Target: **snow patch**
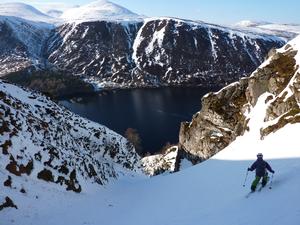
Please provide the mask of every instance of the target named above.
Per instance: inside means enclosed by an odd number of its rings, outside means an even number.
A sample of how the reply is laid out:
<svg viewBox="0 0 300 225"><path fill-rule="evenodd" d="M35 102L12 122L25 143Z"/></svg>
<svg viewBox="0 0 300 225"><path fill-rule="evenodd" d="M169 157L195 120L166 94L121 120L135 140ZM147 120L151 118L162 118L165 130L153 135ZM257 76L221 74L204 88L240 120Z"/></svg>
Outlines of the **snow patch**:
<svg viewBox="0 0 300 225"><path fill-rule="evenodd" d="M106 0L98 0L82 6L75 8L70 9L64 12L61 17L63 19L67 22L75 22L79 23L91 21L98 21L103 20L107 21L128 22L133 22L142 21L143 17L123 7Z"/></svg>

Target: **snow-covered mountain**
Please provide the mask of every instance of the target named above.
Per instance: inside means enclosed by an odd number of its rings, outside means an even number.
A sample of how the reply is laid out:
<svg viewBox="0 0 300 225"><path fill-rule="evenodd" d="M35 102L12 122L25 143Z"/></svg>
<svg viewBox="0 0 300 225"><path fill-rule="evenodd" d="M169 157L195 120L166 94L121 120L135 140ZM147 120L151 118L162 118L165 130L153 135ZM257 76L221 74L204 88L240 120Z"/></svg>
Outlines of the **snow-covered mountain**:
<svg viewBox="0 0 300 225"><path fill-rule="evenodd" d="M86 183L106 184L130 171L140 171L139 158L133 147L126 139L105 127L78 116L61 107L40 94L29 91L1 81L0 82L0 163L1 190L5 188L10 191L5 193L13 202L17 191L24 190L30 196L35 195L35 190L31 188L31 184L48 186L46 182L54 183L59 190L71 190L77 192L86 191ZM1 191L0 202L2 203L5 197L3 192Z"/></svg>
<svg viewBox="0 0 300 225"><path fill-rule="evenodd" d="M4 43L0 61L1 75L5 75L18 71L22 74L37 69L59 70L69 74L79 75L96 86L115 87L140 87L192 85L198 85L209 86L226 84L252 72L263 60L270 49L282 46L287 41L285 37L246 30L224 27L205 23L169 18L158 18L146 19L116 4L106 1L97 1L86 5L67 10L60 21L53 23L52 27L42 28L38 18L42 17L47 22L50 17L24 4L17 5L22 13L15 12L11 6L9 11L6 5L1 5L4 17L9 19L9 25L6 18L2 24L5 35L1 36ZM22 17L22 28L18 25L20 18L14 15ZM10 44L10 39L15 40L16 44Z"/></svg>
<svg viewBox="0 0 300 225"><path fill-rule="evenodd" d="M76 22L78 23L105 20L106 21L120 21L118 22L127 21L131 22L134 21L142 21L143 17L123 7L109 1L105 0L97 0L86 5L76 8L71 9L64 12L61 17L67 22L71 23L72 22Z"/></svg>
<svg viewBox="0 0 300 225"><path fill-rule="evenodd" d="M103 86L136 87L146 86L151 87L155 86L202 85L220 85L230 82L250 73L261 63L270 49L274 47L280 47L285 43L284 39L271 35L257 34L199 22L188 21L171 18L158 18L154 19L148 19L143 22L125 24L105 21L88 22L77 24L65 24L54 31L48 41L48 56L49 62L61 69L75 74L84 76L96 85Z"/></svg>
<svg viewBox="0 0 300 225"><path fill-rule="evenodd" d="M233 27L245 30L249 30L254 32L263 33L273 34L275 35L284 37L290 40L300 34L300 24L279 24L267 22L259 22L247 20L246 20L236 23Z"/></svg>
<svg viewBox="0 0 300 225"><path fill-rule="evenodd" d="M55 26L56 20L48 15L44 14L33 7L22 3L2 3L0 6L0 77L14 72L25 70L29 70L31 71L37 69L45 68L46 64L46 60L43 56L43 46L51 31Z"/></svg>
<svg viewBox="0 0 300 225"><path fill-rule="evenodd" d="M300 129L300 97L299 93L300 85L300 35L269 57L250 77L240 83L232 84L216 93L212 93L205 97L203 101L211 101L210 114L198 113L188 128L197 127L201 129L201 125L196 123L199 117L208 119L202 125L202 130L210 122L218 125L204 136L194 133L197 138L209 141L206 145L217 143L226 140L225 132L231 133L232 129L223 126L230 123L230 116L234 120L239 113L244 119L247 129L225 148L207 161L174 174L154 177L150 179L129 177L111 184L105 188L95 188L92 184L85 193L76 194L71 192L67 193L60 191L53 185L48 184L42 185L29 177L22 175L29 188L25 193L17 192L9 187L1 188L1 196L14 195L14 202L18 208L6 208L1 211L0 218L4 224L53 224L94 225L98 224L115 225L125 224L136 225L180 225L184 224L195 225L202 224L211 225L220 224L229 225L236 224L251 225L255 224L274 225L298 225L300 218L299 210L300 168L300 154L298 137ZM275 175L270 177L270 181L264 189L249 195L250 186L255 174L246 175L247 169L254 161L258 152L262 152L265 158L275 171ZM246 85L245 92L238 97L239 93L238 88L233 98L229 96L233 89ZM6 178L6 171L1 168L0 176ZM7 198L6 205L14 205ZM223 99L222 103L212 100ZM19 185L18 181L11 185Z"/></svg>
<svg viewBox="0 0 300 225"><path fill-rule="evenodd" d="M24 19L28 21L40 22L50 24L52 24L57 21L52 17L43 13L35 8L27 4L21 3L16 3L18 2L14 3L0 3L0 15L2 16L6 16Z"/></svg>

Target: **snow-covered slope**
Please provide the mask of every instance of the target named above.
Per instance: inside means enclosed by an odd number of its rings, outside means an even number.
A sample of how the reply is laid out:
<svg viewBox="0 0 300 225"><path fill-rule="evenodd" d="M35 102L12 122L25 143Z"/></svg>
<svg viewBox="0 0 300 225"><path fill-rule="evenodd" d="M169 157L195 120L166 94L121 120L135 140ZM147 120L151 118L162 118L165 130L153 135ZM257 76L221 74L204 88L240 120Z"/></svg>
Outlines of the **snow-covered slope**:
<svg viewBox="0 0 300 225"><path fill-rule="evenodd" d="M56 188L62 190L72 190L76 192L86 191L86 184L91 183L106 184L130 171L139 171L139 158L133 147L126 139L105 127L78 116L61 107L40 94L25 90L10 84L0 81L0 168L1 190L5 185L5 181L10 190L7 194L13 201L17 191L23 189L31 196L35 194L35 190L27 186L28 183L35 183L37 186L42 185L47 185L45 181L55 184ZM3 192L1 192L1 203L4 198Z"/></svg>
<svg viewBox="0 0 300 225"><path fill-rule="evenodd" d="M132 21L142 21L143 17L138 15L123 7L106 0L100 0L84 5L80 7L68 10L62 14L61 18L68 22L85 22L105 20L106 21L117 21L121 22Z"/></svg>
<svg viewBox="0 0 300 225"><path fill-rule="evenodd" d="M29 5L21 3L1 3L0 8L0 76L27 69L41 68L45 66L45 60L43 57L43 46L46 39L49 36L50 30L54 28L54 24L58 21L46 15Z"/></svg>
<svg viewBox="0 0 300 225"><path fill-rule="evenodd" d="M260 33L273 34L288 39L286 40L290 40L297 36L300 32L300 24L280 24L265 22L259 22L247 20L245 20L237 23L233 26L236 28L247 30Z"/></svg>
<svg viewBox="0 0 300 225"><path fill-rule="evenodd" d="M103 189L90 188L88 192L83 194L65 193L59 192L53 185L39 186L31 182L30 187L35 189L36 196L29 193L15 193L15 202L20 209L9 208L4 210L0 215L1 222L5 224L30 224L59 225L68 224L79 225L86 224L95 225L99 224L112 225L128 224L133 225L196 225L200 224L211 225L221 224L226 225L233 225L237 224L248 225L260 224L269 225L298 225L300 220L299 192L300 186L300 156L299 143L300 121L286 124L263 138L261 131L272 124L276 124L288 114L284 113L279 118L265 119L270 112L270 107L276 99L284 100L283 93L289 99L292 95L297 103L290 108L295 114L289 115L289 119L295 119L300 116L299 105L299 66L290 74L290 82L286 83L284 88L277 92L267 91L259 94L254 102L244 114L248 119L248 129L243 136L239 137L226 148L207 161L174 174L166 176L158 176L151 179L144 179L128 178L107 186ZM268 183L267 187L258 192L249 195L251 182L254 178L254 173L250 173L247 178L245 188L243 185L247 169L255 159L258 152L262 152L265 158L275 171L272 183ZM269 66L277 60L278 55L291 54L296 61L297 67L300 62L300 36L278 51L252 75L252 79L257 78L257 72ZM1 195L14 192L9 188L4 188ZM279 78L275 72L273 78Z"/></svg>
<svg viewBox="0 0 300 225"><path fill-rule="evenodd" d="M27 4L21 3L0 3L0 15L3 16L8 16L12 17L21 18L29 21L40 22L51 24L57 21L52 17L41 12L35 8Z"/></svg>

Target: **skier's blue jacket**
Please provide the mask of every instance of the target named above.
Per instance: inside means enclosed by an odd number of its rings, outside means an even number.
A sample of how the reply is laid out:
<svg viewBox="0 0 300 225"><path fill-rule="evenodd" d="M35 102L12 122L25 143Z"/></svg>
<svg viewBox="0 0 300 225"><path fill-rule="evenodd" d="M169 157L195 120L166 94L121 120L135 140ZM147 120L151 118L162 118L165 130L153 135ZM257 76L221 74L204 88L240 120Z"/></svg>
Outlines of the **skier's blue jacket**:
<svg viewBox="0 0 300 225"><path fill-rule="evenodd" d="M274 173L273 169L271 167L267 162L262 159L258 158L251 166L248 170L253 171L255 168L256 170L256 176L261 177L265 176L266 174L266 169L271 172Z"/></svg>

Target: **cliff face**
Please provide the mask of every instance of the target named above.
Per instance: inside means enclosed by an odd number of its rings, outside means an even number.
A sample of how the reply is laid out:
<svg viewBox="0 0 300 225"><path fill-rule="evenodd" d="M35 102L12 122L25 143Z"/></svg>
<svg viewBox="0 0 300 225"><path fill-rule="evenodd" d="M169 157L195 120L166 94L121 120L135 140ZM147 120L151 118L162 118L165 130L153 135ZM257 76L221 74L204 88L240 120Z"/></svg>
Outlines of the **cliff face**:
<svg viewBox="0 0 300 225"><path fill-rule="evenodd" d="M10 16L0 16L0 77L4 75L10 74L10 73L29 69L42 68L44 67L44 60L42 56L42 47L46 38L48 37L49 33L53 26L31 22L27 20Z"/></svg>
<svg viewBox="0 0 300 225"><path fill-rule="evenodd" d="M120 85L129 83L131 79L131 70L133 69L134 65L132 58L132 46L137 32L142 23L131 23L124 25L116 22L98 21L94 22L87 22L76 24L65 24L53 30L47 42L46 56L51 63L60 69L68 71L75 75L81 75L88 79L94 79L100 83L112 82Z"/></svg>
<svg viewBox="0 0 300 225"><path fill-rule="evenodd" d="M238 136L243 134L245 130L247 122L244 112L245 111L244 106L247 102L246 96L246 92L248 80L244 79L239 82L234 83L216 93L211 93L205 96L202 100L202 107L201 111L194 115L191 122L185 122L181 124L179 138L180 147L184 149L187 153L188 158L195 162L205 160L224 148L234 140Z"/></svg>
<svg viewBox="0 0 300 225"><path fill-rule="evenodd" d="M274 35L246 31L198 22L167 18L150 19L143 21L122 22L112 21L93 21L66 23L56 27L22 19L9 17L0 18L0 26L1 30L0 41L3 45L0 49L0 60L1 76L8 75L14 72L23 71L30 74L32 70L41 70L56 71L81 77L86 81L100 87L142 87L203 85L207 87L224 85L237 80L241 77L252 72L263 60L270 49L280 47L285 43L285 39Z"/></svg>
<svg viewBox="0 0 300 225"><path fill-rule="evenodd" d="M248 78L244 78L239 81L228 86L216 93L211 93L202 98L202 110L195 114L191 122L182 122L179 136L180 146L188 158L197 162L210 158L211 156L225 148L229 144L234 141L236 137L244 134L248 128L247 124L248 122L247 115L256 104L259 97L266 93L265 105L266 109L265 118L265 126L260 128L262 139L271 132L275 132L289 123L295 123L300 122L299 95L300 80L299 67L299 61L300 38L297 37L282 48L271 53L266 61Z"/></svg>
<svg viewBox="0 0 300 225"><path fill-rule="evenodd" d="M268 51L272 48L284 45L283 39L270 35L248 33L246 32L204 23L165 18L125 24L105 21L65 24L52 31L47 43L47 52L46 56L51 63L60 69L82 76L91 82L100 86L143 87L193 85L213 86L225 84L236 80L242 76L251 72L262 62Z"/></svg>
<svg viewBox="0 0 300 225"><path fill-rule="evenodd" d="M137 66L133 73L134 77L141 77L145 83L160 85L196 85L211 86L224 85L237 80L241 77L254 71L260 63L262 63L269 50L274 47L279 47L284 43L279 39L267 35L248 33L247 32L205 23L173 19L164 18L160 19L146 20L138 34L134 44L134 53L133 57ZM150 79L145 80L146 76Z"/></svg>

